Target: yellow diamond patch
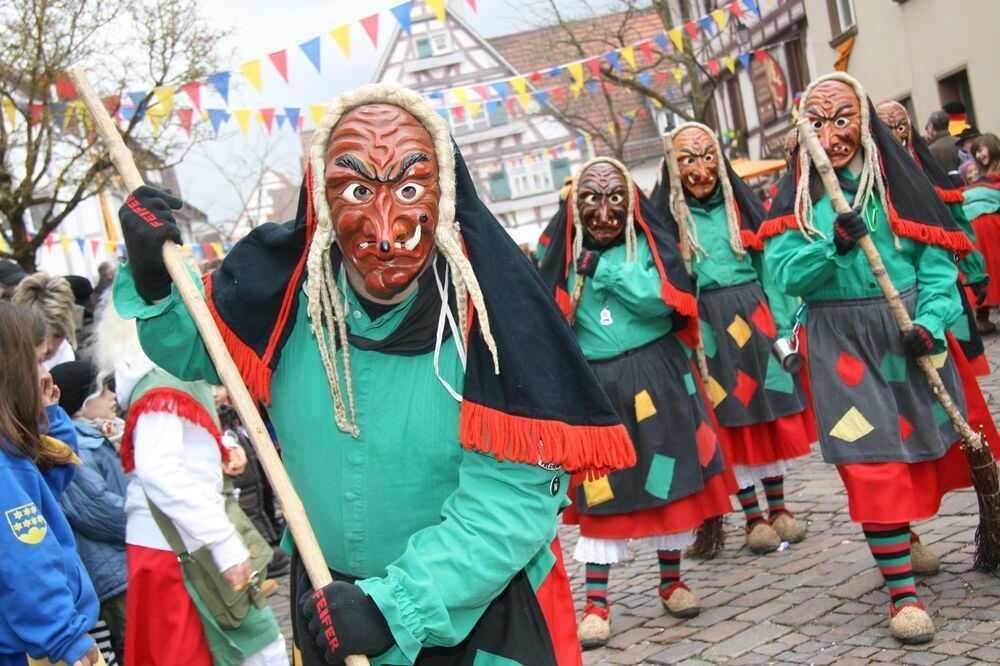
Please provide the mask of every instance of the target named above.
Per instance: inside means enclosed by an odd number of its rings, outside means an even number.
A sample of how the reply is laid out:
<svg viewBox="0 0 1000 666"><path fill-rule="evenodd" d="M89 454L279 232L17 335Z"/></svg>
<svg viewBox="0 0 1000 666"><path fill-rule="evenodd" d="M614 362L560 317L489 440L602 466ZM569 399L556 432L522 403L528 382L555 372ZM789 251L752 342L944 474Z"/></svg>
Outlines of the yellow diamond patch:
<svg viewBox="0 0 1000 666"><path fill-rule="evenodd" d="M709 376L706 388L713 405L713 407L717 407L728 395L726 391L722 387L713 377Z"/></svg>
<svg viewBox="0 0 1000 666"><path fill-rule="evenodd" d="M643 390L635 396L635 410L637 421L641 421L654 415L657 413L656 407L653 403L650 394L645 390Z"/></svg>
<svg viewBox="0 0 1000 666"><path fill-rule="evenodd" d="M948 357L948 351L944 351L938 354L928 355L934 367L939 370L944 366L946 362Z"/></svg>
<svg viewBox="0 0 1000 666"><path fill-rule="evenodd" d="M830 432L830 435L839 439L852 443L872 432L874 428L861 413L856 407L852 407L837 423Z"/></svg>
<svg viewBox="0 0 1000 666"><path fill-rule="evenodd" d="M747 323L741 316L737 315L727 329L730 336L736 341L737 345L741 348L748 342L752 335L752 331Z"/></svg>
<svg viewBox="0 0 1000 666"><path fill-rule="evenodd" d="M612 500L614 497L607 475L594 480L585 480L583 484L586 502L588 507L592 507L598 504Z"/></svg>

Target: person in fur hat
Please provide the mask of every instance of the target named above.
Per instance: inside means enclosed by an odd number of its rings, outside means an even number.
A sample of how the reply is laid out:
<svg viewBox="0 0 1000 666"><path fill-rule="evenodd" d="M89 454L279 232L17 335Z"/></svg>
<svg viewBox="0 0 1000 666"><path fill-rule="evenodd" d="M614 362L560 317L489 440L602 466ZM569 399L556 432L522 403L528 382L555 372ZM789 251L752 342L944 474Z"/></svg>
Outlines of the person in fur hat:
<svg viewBox="0 0 1000 666"><path fill-rule="evenodd" d="M689 618L701 612L698 598L681 580L681 551L695 541L694 531L706 520L731 511L728 494L736 489L731 474L727 474L719 430L691 357L698 339L697 308L692 286L673 240L622 164L610 158L597 158L581 167L561 208L549 226L549 244L541 269L542 277L571 321L578 343L630 434L638 460L637 466L585 479L575 494L575 502L565 521L581 526L573 558L585 563L587 600L577 636L585 649L603 645L611 638L611 607L608 601L609 574L614 564L629 558L629 546L655 548L660 563L659 597L666 610L676 617Z"/></svg>
<svg viewBox="0 0 1000 666"><path fill-rule="evenodd" d="M946 387L964 413L964 399L955 363L944 347L945 333L963 310L955 287L957 272L952 254L966 255L973 247L919 167L879 118L861 85L847 74L833 73L814 81L804 93L800 110L813 127L854 210L844 214L836 214L807 151L801 145L793 167L783 179L769 216L757 234L765 243L765 257L778 286L806 302L809 373L814 393L824 397L814 405L823 460L836 465L846 488L851 519L860 524L890 592L890 631L903 643L920 643L932 640L935 626L920 601L913 577L910 524L934 516L946 491L971 485L970 472L956 432L931 391L915 359L930 355ZM913 330L903 336L857 242L866 235L873 241L914 322Z"/></svg>
<svg viewBox="0 0 1000 666"><path fill-rule="evenodd" d="M375 664L470 664L474 657L521 663L572 664L581 661L574 630L572 601L556 535L557 515L565 502L569 472L601 474L635 463L628 435L576 346L571 333L528 261L478 197L469 172L442 119L419 94L394 85L368 85L338 96L328 107L315 133L295 221L260 226L235 246L219 270L204 279L207 302L251 393L266 404L281 443L284 464L305 508L335 582L313 591L298 553L293 552L291 587L295 649L303 664L339 663L349 655L368 655ZM219 380L159 257L164 239L180 237L171 213L181 202L161 192L140 187L120 211L130 259L115 279L115 301L122 312L138 318L144 347L154 360L181 378Z"/></svg>

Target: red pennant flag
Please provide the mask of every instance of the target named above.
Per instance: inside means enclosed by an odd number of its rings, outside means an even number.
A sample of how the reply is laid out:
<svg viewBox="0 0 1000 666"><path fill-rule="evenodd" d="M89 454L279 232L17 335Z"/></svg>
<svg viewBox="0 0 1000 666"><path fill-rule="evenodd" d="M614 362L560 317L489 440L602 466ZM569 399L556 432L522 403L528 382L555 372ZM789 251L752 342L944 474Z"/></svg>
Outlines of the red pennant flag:
<svg viewBox="0 0 1000 666"><path fill-rule="evenodd" d="M638 115L643 117L647 117L648 113L647 114L647 109L644 107L642 107L638 109Z"/></svg>
<svg viewBox="0 0 1000 666"><path fill-rule="evenodd" d="M101 245L101 241L96 239L91 239L90 242L91 250L92 254L96 257L99 249Z"/></svg>
<svg viewBox="0 0 1000 666"><path fill-rule="evenodd" d="M61 101L66 101L76 99L77 95L76 89L66 73L58 71L55 75L55 85L57 97Z"/></svg>
<svg viewBox="0 0 1000 666"><path fill-rule="evenodd" d="M655 63L655 58L652 47L652 42L648 41L644 41L639 44L640 51L644 54L648 61L651 65Z"/></svg>
<svg viewBox="0 0 1000 666"><path fill-rule="evenodd" d="M763 49L758 49L753 51L753 55L758 61L763 62L766 57L766 51Z"/></svg>
<svg viewBox="0 0 1000 666"><path fill-rule="evenodd" d="M300 116L299 116L297 120L297 128L300 133L304 126L304 117Z"/></svg>
<svg viewBox="0 0 1000 666"><path fill-rule="evenodd" d="M614 85L610 82L609 81L605 81L603 82L604 90L608 93L612 93L614 89Z"/></svg>
<svg viewBox="0 0 1000 666"><path fill-rule="evenodd" d="M738 0L733 0L727 7L731 13L739 19L746 20L746 16Z"/></svg>
<svg viewBox="0 0 1000 666"><path fill-rule="evenodd" d="M712 72L713 76L718 77L720 69L718 60L714 59L706 63L706 65Z"/></svg>
<svg viewBox="0 0 1000 666"><path fill-rule="evenodd" d="M698 36L697 25L693 22L689 22L684 25L685 29L689 34L692 41L696 41Z"/></svg>
<svg viewBox="0 0 1000 666"><path fill-rule="evenodd" d="M477 12L477 9L476 0L467 0L468 5L469 5L473 12Z"/></svg>
<svg viewBox="0 0 1000 666"><path fill-rule="evenodd" d="M197 81L183 84L182 89L187 95L196 110L201 114L200 97L200 89L201 83Z"/></svg>
<svg viewBox="0 0 1000 666"><path fill-rule="evenodd" d="M585 61L592 74L596 78L600 78L600 69L599 58L595 57Z"/></svg>
<svg viewBox="0 0 1000 666"><path fill-rule="evenodd" d="M51 251L51 247L53 243L54 240L53 235L49 234L51 235L46 236L44 243L47 249Z"/></svg>
<svg viewBox="0 0 1000 666"><path fill-rule="evenodd" d="M488 100L490 96L487 86L482 85L478 86L474 86L473 89L480 98L484 100Z"/></svg>
<svg viewBox="0 0 1000 666"><path fill-rule="evenodd" d="M41 114L44 106L40 103L31 103L30 107L31 113L31 125L36 125L40 122Z"/></svg>
<svg viewBox="0 0 1000 666"><path fill-rule="evenodd" d="M557 99L558 103L563 104L564 98L565 88L562 86L551 89L551 92L556 99Z"/></svg>
<svg viewBox="0 0 1000 666"><path fill-rule="evenodd" d="M118 118L120 107L120 97L116 96L113 96L102 99L105 108L113 118Z"/></svg>
<svg viewBox="0 0 1000 666"><path fill-rule="evenodd" d="M361 19L360 23L376 48L378 47L378 30L379 14L377 13L362 19Z"/></svg>
<svg viewBox="0 0 1000 666"><path fill-rule="evenodd" d="M455 117L456 121L460 123L463 122L464 116L464 109L461 105L457 105L450 108Z"/></svg>
<svg viewBox="0 0 1000 666"><path fill-rule="evenodd" d="M659 71L654 73L661 88L667 88L667 78L666 72Z"/></svg>
<svg viewBox="0 0 1000 666"><path fill-rule="evenodd" d="M189 138L191 135L192 118L194 110L190 108L182 108L175 111L175 112L180 121L181 125Z"/></svg>
<svg viewBox="0 0 1000 666"><path fill-rule="evenodd" d="M530 73L529 80L536 84L542 78L542 74L541 73L536 71L531 74Z"/></svg>
<svg viewBox="0 0 1000 666"><path fill-rule="evenodd" d="M515 111L516 98L512 96L506 100L506 105L509 116L513 116Z"/></svg>
<svg viewBox="0 0 1000 666"><path fill-rule="evenodd" d="M259 112L269 134L271 132L274 119L275 112L275 108L260 108Z"/></svg>
<svg viewBox="0 0 1000 666"><path fill-rule="evenodd" d="M203 252L206 259L210 259L214 256L214 252L212 248L210 243L202 243L201 248Z"/></svg>
<svg viewBox="0 0 1000 666"><path fill-rule="evenodd" d="M288 84L287 54L287 50L283 49L269 54L269 58L283 80Z"/></svg>

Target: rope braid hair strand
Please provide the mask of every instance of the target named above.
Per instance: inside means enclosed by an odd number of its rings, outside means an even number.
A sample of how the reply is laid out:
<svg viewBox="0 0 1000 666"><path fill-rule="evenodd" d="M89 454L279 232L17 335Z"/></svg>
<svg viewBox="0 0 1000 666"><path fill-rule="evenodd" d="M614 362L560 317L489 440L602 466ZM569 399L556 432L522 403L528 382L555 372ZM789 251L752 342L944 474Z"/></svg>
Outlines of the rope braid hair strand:
<svg viewBox="0 0 1000 666"><path fill-rule="evenodd" d="M434 237L436 246L450 266L461 331L468 331L468 303L470 299L478 315L480 331L493 359L494 371L499 374L498 354L482 292L470 262L464 253L459 225L455 218L456 187L454 151L448 129L444 122L419 95L401 86L390 84L365 85L335 98L327 108L313 137L309 157L312 176L312 198L317 224L307 255L307 276L304 288L308 301L307 311L333 397L336 423L339 429L356 437L360 434L357 422L345 311L331 262L331 248L337 239L325 187L325 152L335 126L344 115L355 107L367 104L382 103L394 105L413 115L431 135L439 167L441 191L438 219ZM338 342L341 351L343 380L336 359Z"/></svg>

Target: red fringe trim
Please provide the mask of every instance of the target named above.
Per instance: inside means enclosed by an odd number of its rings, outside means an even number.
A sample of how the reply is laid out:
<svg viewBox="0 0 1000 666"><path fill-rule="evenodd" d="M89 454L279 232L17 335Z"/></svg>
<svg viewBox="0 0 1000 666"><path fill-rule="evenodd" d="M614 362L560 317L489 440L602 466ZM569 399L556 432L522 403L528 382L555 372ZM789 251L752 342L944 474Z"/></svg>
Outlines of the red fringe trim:
<svg viewBox="0 0 1000 666"><path fill-rule="evenodd" d="M211 294L212 276L208 275L204 279L206 294L206 301L215 323L238 370L252 397L266 404L270 404L270 387L272 370L264 360L260 358L254 350L243 342L228 326L216 309Z"/></svg>
<svg viewBox="0 0 1000 666"><path fill-rule="evenodd" d="M557 285L555 289L555 299L557 304L560 308L564 316L568 316L571 308L571 298L567 290L561 286Z"/></svg>
<svg viewBox="0 0 1000 666"><path fill-rule="evenodd" d="M739 232L742 245L747 249L762 251L764 250L764 246L763 242L756 233L748 230L741 229Z"/></svg>
<svg viewBox="0 0 1000 666"><path fill-rule="evenodd" d="M636 464L635 449L624 426L576 426L555 420L528 418L506 413L466 400L462 403L459 438L464 448L490 454L498 459L535 465L540 463L560 465L569 473L586 473L595 478Z"/></svg>
<svg viewBox="0 0 1000 666"><path fill-rule="evenodd" d="M135 426L140 416L147 413L166 412L187 420L208 431L216 441L219 447L223 463L228 462L229 452L222 444L220 431L213 418L200 403L188 394L173 388L164 387L150 390L130 406L122 439L120 453L125 473L131 473L135 469L133 434Z"/></svg>
<svg viewBox="0 0 1000 666"><path fill-rule="evenodd" d="M936 186L934 186L940 198L947 204L964 203L964 193L959 189L946 189Z"/></svg>
<svg viewBox="0 0 1000 666"><path fill-rule="evenodd" d="M988 176L981 180L962 187L960 191L964 192L979 187L985 187L991 189L1000 189L1000 177L994 176Z"/></svg>
<svg viewBox="0 0 1000 666"><path fill-rule="evenodd" d="M960 229L948 230L900 218L892 202L892 198L887 196L889 207L889 215L890 227L897 235L906 237L924 244L939 246L956 253L962 259L973 251L974 247L965 234Z"/></svg>
<svg viewBox="0 0 1000 666"><path fill-rule="evenodd" d="M763 248L764 241L770 238L781 234L789 230L798 229L798 225L794 213L781 216L769 219L762 223L757 233L757 238Z"/></svg>

